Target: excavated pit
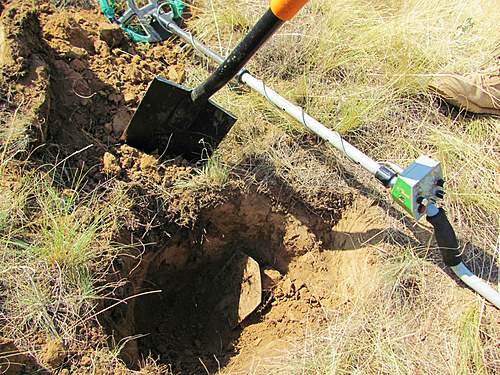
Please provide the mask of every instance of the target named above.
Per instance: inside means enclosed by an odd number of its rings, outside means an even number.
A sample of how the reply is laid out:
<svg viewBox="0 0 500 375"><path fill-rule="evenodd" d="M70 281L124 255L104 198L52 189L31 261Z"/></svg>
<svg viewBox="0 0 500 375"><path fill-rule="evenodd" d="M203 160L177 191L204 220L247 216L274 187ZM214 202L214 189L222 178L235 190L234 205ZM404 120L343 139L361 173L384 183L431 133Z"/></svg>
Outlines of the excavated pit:
<svg viewBox="0 0 500 375"><path fill-rule="evenodd" d="M242 338L248 328L271 317L278 300L285 304L291 302L287 309L294 310L299 316L290 321L283 317L277 327L266 325L265 329L277 335L296 329L302 315L310 314L318 309L319 305L308 292L305 283L289 279L287 275L291 262L300 263L304 255L310 255L309 260L321 254L322 242L318 237L328 241L329 225L319 218L300 209L289 211L275 209L271 200L261 194L242 194L233 200L202 212L193 229L180 229L154 248L146 251L139 261L131 262L122 272L130 281L126 294L131 295L160 290L162 292L143 295L116 309L104 323L117 342L131 336L122 353L122 359L134 370L149 356L171 365L174 373L189 374L212 373L225 366L247 345ZM238 262L233 262L232 258L241 251L259 262L262 284L262 302L257 309L240 324L233 327L231 316L237 315L238 301L234 294L238 292L244 273Z"/></svg>

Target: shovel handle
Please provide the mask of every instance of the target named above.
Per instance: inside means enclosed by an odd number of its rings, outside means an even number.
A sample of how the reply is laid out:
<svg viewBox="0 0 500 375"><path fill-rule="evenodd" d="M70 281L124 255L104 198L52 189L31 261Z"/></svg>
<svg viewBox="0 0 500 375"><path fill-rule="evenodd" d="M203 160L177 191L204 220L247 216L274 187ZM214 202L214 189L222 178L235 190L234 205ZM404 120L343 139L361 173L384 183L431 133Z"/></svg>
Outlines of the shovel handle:
<svg viewBox="0 0 500 375"><path fill-rule="evenodd" d="M274 33L285 21L289 20L306 4L308 0L271 0L270 8L266 12L237 46L217 69L200 85L192 90L191 97L194 103L206 101L214 94L230 81L244 66L248 61L257 51Z"/></svg>

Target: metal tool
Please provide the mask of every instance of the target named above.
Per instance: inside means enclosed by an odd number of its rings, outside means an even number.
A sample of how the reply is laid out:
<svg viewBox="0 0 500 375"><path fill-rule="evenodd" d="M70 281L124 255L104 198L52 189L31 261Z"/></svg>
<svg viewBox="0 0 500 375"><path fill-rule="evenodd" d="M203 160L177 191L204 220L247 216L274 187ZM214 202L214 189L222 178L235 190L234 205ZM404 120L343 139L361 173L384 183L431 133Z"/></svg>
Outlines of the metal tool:
<svg viewBox="0 0 500 375"><path fill-rule="evenodd" d="M192 90L160 77L155 78L150 84L147 91L124 133L122 138L127 144L148 152L157 150L159 154L165 153L172 156L181 156L190 161L206 159L218 145L236 121L235 117L209 99L236 75L265 42L282 26L285 21L291 19L308 0L271 0L270 7L232 52L202 84ZM139 20L144 19L142 15Z"/></svg>
<svg viewBox="0 0 500 375"><path fill-rule="evenodd" d="M165 40L169 35L168 31L161 27L158 21L157 14L159 10L167 4L169 8L169 17L176 20L180 19L184 10L184 4L182 0L150 0L145 6L141 7L137 5L135 0L126 0L127 8L121 16L117 16L115 10L115 0L99 0L100 7L106 17L112 22L120 26L129 36L134 42L141 43L153 43Z"/></svg>
<svg viewBox="0 0 500 375"><path fill-rule="evenodd" d="M500 294L471 272L462 261L459 245L454 231L443 209L437 207L438 201L444 197L444 180L440 162L426 156L421 156L414 162L404 169L393 163L382 164L374 160L342 138L340 134L328 128L308 114L300 107L285 99L262 81L254 77L246 69L242 69L234 75L239 81L245 84L260 94L270 102L288 114L312 132L329 143L344 154L351 160L369 172L387 188L391 189L391 196L407 213L417 220L424 216L433 225L435 237L445 265L450 267L463 282L494 305L500 309ZM165 12L160 4L155 15L155 22L159 22L169 35L175 35L190 45L197 51L218 63L222 63L224 58L196 39L193 35L176 25L173 11Z"/></svg>

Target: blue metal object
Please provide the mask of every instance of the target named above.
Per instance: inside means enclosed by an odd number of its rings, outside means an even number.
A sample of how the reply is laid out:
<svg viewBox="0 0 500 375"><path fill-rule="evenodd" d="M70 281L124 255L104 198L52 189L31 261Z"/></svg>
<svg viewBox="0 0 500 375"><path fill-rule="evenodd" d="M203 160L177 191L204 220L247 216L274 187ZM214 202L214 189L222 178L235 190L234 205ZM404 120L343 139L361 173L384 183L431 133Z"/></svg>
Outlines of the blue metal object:
<svg viewBox="0 0 500 375"><path fill-rule="evenodd" d="M116 4L115 0L99 0L99 4L103 13L110 21L119 25L129 36L135 43L151 43L160 42L168 37L168 32L157 22L157 17L160 12L167 14L173 20L181 18L184 11L184 3L180 0L152 0L146 5L142 7L138 7L135 0L127 0L127 9L121 16L117 16L116 11ZM139 22L135 25L131 24L136 20ZM169 12L164 11L168 5Z"/></svg>

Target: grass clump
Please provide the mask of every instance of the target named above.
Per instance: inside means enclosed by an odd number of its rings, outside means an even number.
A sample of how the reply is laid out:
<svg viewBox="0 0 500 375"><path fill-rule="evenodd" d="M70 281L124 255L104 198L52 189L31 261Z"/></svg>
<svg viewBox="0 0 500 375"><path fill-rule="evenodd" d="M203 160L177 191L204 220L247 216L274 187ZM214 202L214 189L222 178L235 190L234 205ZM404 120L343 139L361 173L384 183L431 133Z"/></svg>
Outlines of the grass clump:
<svg viewBox="0 0 500 375"><path fill-rule="evenodd" d="M99 196L92 196L82 204L77 203L78 195L75 191L65 190L61 194L48 184L43 184L41 192L37 197L36 203L40 210L39 220L33 223L35 233L39 233L39 239L32 249L35 255L49 264L57 264L63 267L80 267L95 258L96 254L102 254L99 248L96 253L95 243L100 235L114 231L113 214L105 207L95 212L89 208L98 206Z"/></svg>
<svg viewBox="0 0 500 375"><path fill-rule="evenodd" d="M58 181L57 176L65 163L34 169L29 161L13 157L25 154L27 144L24 131L11 131L5 128L1 135L0 156L0 231L0 327L0 335L13 338L18 346L43 363L43 359L39 358L41 342L58 338L69 348L75 342L81 323L96 313L97 303L109 286L104 277L111 261L120 249L111 243L120 226L119 217L126 207L123 192L119 186L101 186L98 190L86 191L76 182L73 189L65 189ZM14 118L20 114L14 113L8 124L20 124L23 120Z"/></svg>
<svg viewBox="0 0 500 375"><path fill-rule="evenodd" d="M201 168L195 169L193 174L179 180L175 182L175 188L180 189L185 189L193 191L208 190L217 190L221 189L228 184L229 180L230 170L217 154L213 154Z"/></svg>
<svg viewBox="0 0 500 375"><path fill-rule="evenodd" d="M103 197L93 193L87 197L69 198L55 188L52 181L47 181L47 176L27 173L15 189L27 199L18 200L6 210L2 209L2 216L8 219L9 225L4 225L0 233L0 255L2 262L0 267L3 283L1 294L4 302L0 311L0 319L3 323L2 333L10 337L23 338L23 345L32 346L32 340L45 334L72 340L79 321L95 309L103 275L108 263L116 254L118 250L110 242L119 225L117 219L117 202L108 201L108 205L97 204ZM8 189L2 188L2 196L10 194L3 194Z"/></svg>

